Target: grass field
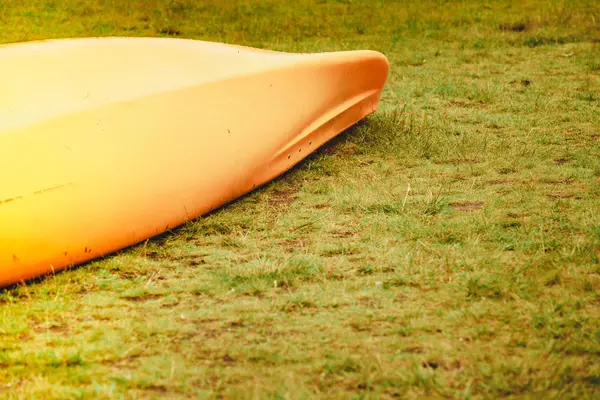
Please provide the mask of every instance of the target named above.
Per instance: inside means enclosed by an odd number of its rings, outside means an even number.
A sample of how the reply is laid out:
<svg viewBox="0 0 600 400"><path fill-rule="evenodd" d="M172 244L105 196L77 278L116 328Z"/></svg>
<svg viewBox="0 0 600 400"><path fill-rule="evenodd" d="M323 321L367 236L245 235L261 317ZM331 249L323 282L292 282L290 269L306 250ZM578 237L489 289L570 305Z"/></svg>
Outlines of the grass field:
<svg viewBox="0 0 600 400"><path fill-rule="evenodd" d="M157 0L3 0L0 4L0 42L76 36L171 36L219 41L287 51L310 52L369 48L385 53L392 67L380 110L339 137L277 181L212 214L118 255L33 283L0 291L0 398L270 398L274 399L327 398L599 398L600 390L600 6L597 1L431 1L417 2L362 0L231 1Z"/></svg>

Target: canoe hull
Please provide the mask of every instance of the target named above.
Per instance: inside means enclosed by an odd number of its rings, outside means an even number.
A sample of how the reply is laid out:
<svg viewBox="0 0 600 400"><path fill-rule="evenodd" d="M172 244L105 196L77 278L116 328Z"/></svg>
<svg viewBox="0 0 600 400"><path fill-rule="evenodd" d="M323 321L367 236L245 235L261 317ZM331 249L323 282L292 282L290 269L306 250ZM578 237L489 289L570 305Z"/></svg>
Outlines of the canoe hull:
<svg viewBox="0 0 600 400"><path fill-rule="evenodd" d="M275 66L266 60L263 68L149 93L89 107L72 107L70 111L0 131L0 208L0 287L94 259L140 242L209 212L268 182L292 167L334 136L376 110L388 69L387 61L376 52L346 52L290 58ZM152 69L144 72L151 77Z"/></svg>

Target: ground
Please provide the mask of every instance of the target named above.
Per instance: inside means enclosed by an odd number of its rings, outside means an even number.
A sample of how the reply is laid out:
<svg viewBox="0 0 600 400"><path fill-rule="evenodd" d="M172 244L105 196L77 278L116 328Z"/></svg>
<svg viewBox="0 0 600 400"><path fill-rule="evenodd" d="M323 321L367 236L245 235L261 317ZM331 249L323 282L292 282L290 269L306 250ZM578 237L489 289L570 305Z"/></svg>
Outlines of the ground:
<svg viewBox="0 0 600 400"><path fill-rule="evenodd" d="M4 0L0 5L0 42L76 36L168 36L204 39L286 51L379 50L390 59L391 71L379 111L340 136L280 179L234 203L156 239L85 266L0 292L0 395L7 398L261 398L288 399L311 398L599 398L600 373L600 3L590 0L554 1L432 1L414 2L363 0L230 1L156 0Z"/></svg>

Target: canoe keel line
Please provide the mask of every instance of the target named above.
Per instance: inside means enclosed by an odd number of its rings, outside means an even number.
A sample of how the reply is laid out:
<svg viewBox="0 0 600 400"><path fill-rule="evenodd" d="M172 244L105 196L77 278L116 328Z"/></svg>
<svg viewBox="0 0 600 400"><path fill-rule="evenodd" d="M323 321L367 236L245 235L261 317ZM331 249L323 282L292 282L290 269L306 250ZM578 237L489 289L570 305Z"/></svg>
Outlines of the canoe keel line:
<svg viewBox="0 0 600 400"><path fill-rule="evenodd" d="M135 244L205 214L276 178L341 132L376 110L389 70L388 59L373 50L309 54L280 53L196 40L147 38L92 38L42 41L0 47L0 249L0 286L6 286L94 259Z"/></svg>

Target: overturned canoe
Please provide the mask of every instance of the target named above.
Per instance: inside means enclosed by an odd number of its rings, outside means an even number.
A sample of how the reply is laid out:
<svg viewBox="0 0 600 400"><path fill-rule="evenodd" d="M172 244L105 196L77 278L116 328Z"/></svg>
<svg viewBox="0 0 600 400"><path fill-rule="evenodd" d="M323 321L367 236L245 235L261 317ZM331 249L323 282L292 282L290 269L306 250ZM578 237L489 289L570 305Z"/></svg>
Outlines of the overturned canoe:
<svg viewBox="0 0 600 400"><path fill-rule="evenodd" d="M359 51L313 54L288 54L192 40L147 38L94 38L34 42L0 47L0 287L97 258L147 239L204 214L277 177L340 132L376 110L389 68L386 57L374 51Z"/></svg>

